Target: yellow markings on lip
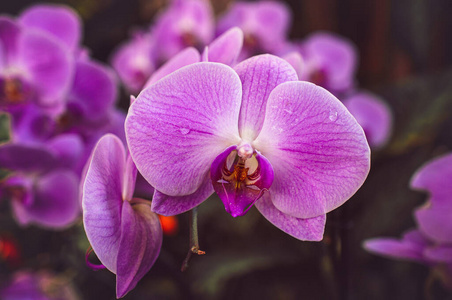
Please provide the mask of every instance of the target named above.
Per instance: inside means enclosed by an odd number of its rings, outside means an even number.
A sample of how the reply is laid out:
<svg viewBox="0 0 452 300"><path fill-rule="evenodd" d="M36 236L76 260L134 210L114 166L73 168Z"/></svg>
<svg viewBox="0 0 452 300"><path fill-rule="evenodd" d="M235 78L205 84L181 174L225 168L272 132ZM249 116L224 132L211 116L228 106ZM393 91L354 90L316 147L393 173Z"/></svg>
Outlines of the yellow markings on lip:
<svg viewBox="0 0 452 300"><path fill-rule="evenodd" d="M245 166L246 160L242 158L238 157L238 159L234 166L233 170L231 171L228 169L226 163L223 165L222 174L222 179L226 181L235 185L235 189L240 189L245 187L256 183L260 177L260 170L259 166L255 169L253 173L248 174L250 168Z"/></svg>
<svg viewBox="0 0 452 300"><path fill-rule="evenodd" d="M25 98L23 93L22 84L18 79L7 78L4 82L3 88L3 92L6 97L7 102L14 103L18 103L23 102Z"/></svg>

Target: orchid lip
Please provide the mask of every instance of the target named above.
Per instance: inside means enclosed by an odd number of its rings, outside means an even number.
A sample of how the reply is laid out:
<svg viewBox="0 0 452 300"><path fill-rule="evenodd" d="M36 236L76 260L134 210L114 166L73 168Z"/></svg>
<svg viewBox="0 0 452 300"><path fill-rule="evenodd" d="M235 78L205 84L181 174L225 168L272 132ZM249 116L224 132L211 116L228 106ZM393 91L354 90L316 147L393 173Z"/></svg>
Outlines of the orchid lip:
<svg viewBox="0 0 452 300"><path fill-rule="evenodd" d="M260 199L263 195L270 187L273 180L273 171L269 162L265 159L247 143L243 143L238 146L232 146L227 149L216 158L211 167L211 178L213 186L215 190L224 204L225 210L234 217L245 215L255 202Z"/></svg>

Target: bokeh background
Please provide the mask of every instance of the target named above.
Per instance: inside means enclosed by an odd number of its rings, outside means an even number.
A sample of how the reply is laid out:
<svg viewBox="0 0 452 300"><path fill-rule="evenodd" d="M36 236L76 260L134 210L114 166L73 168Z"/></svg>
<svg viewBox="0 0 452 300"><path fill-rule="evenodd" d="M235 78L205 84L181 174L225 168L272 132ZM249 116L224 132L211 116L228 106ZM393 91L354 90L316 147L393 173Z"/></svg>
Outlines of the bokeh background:
<svg viewBox="0 0 452 300"><path fill-rule="evenodd" d="M388 145L372 154L372 167L368 179L356 195L340 208L328 214L326 233L322 243L301 242L278 230L253 209L246 216L235 219L225 212L220 199L213 197L201 205L199 211L199 234L201 249L208 253L202 257L193 257L188 270L182 273L180 267L188 249L188 213L178 216L179 227L175 235L164 237L161 254L153 268L124 299L452 299L452 294L443 287L434 273L424 266L409 262L390 260L367 253L361 246L364 239L379 236L399 236L414 225L412 211L426 200L426 195L409 189L409 180L415 170L430 159L452 150L452 17L452 3L448 0L286 0L293 13L291 38L302 38L317 30L327 30L342 35L355 43L360 54L358 77L360 86L382 96L394 111L394 127L392 137ZM0 281L6 280L13 271L24 268L53 270L74 285L80 299L115 299L115 276L107 271L93 271L85 265L84 256L88 245L81 222L67 230L55 232L34 227L20 228L12 218L7 202L0 204L0 234L17 242L20 259L16 261L0 261ZM93 57L107 63L114 49L128 38L132 29L148 26L158 10L166 5L166 0L65 0L47 2L66 4L77 10L84 21L84 43L91 51ZM13 1L0 1L0 13L17 15L22 9L39 1L17 0ZM225 0L211 0L217 14L223 12L230 2ZM121 107L127 108L128 96L123 90L120 101Z"/></svg>

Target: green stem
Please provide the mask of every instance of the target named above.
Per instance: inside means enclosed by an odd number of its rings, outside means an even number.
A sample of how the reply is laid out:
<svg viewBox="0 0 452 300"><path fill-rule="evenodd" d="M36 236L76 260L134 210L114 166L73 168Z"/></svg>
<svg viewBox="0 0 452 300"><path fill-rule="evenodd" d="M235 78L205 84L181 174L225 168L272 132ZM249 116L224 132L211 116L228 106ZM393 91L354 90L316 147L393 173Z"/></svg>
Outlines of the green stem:
<svg viewBox="0 0 452 300"><path fill-rule="evenodd" d="M191 225L190 230L190 243L188 252L186 257L183 262L181 269L182 272L186 270L188 268L188 264L192 254L203 255L205 254L205 252L201 250L200 251L198 236L198 231L197 218L198 214L197 207L196 207L191 210L190 221Z"/></svg>

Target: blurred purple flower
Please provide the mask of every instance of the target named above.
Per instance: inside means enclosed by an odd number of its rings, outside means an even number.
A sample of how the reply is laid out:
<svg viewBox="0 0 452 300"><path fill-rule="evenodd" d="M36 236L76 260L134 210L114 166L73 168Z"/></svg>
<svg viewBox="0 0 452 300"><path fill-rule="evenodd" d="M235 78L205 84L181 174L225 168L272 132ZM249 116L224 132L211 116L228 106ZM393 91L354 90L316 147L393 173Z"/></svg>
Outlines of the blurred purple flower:
<svg viewBox="0 0 452 300"><path fill-rule="evenodd" d="M355 79L355 74L357 66L357 61L358 55L354 45L349 41L344 38L334 34L326 32L318 32L312 34L308 37L298 46L292 46L299 50L303 58L304 62L300 80L306 80L312 82L325 88L334 94L338 94L347 90L353 87Z"/></svg>
<svg viewBox="0 0 452 300"><path fill-rule="evenodd" d="M452 220L450 216L452 215L452 186L449 181L452 176L452 152L429 162L418 170L414 175L411 181L411 187L414 189L428 191L430 198L425 205L417 209L414 213L418 228L411 231L403 236L401 240L390 238L376 238L365 241L363 247L370 252L398 259L405 259L420 262L436 268L438 266L444 265L447 267L440 269L445 275L444 280L446 285L452 288Z"/></svg>
<svg viewBox="0 0 452 300"><path fill-rule="evenodd" d="M291 16L289 8L281 2L275 1L259 1L257 2L236 2L231 7L219 20L217 26L217 35L222 33L231 28L237 26L244 32L244 44L240 60L246 59L252 55L264 53L278 53L286 42L288 32L291 21Z"/></svg>
<svg viewBox="0 0 452 300"><path fill-rule="evenodd" d="M356 119L363 128L369 143L372 148L379 148L384 146L388 141L391 133L392 125L392 114L388 105L381 99L377 96L367 92L358 92L342 101L350 112Z"/></svg>
<svg viewBox="0 0 452 300"><path fill-rule="evenodd" d="M356 121L339 101L327 91L310 83L297 81L296 72L286 61L271 55L262 55L251 58L236 65L234 70L225 65L216 63L197 63L183 68L158 81L142 92L130 108L126 121L126 135L131 154L140 172L156 190L152 203L152 210L163 215L179 214L195 207L216 191L230 214L234 216L244 215L250 207L254 204L267 219L280 229L301 240L322 240L326 213L341 205L357 191L369 172L369 149L363 131Z"/></svg>
<svg viewBox="0 0 452 300"><path fill-rule="evenodd" d="M0 185L0 193L12 200L12 207L17 220L23 225L31 223L50 228L61 228L72 224L80 212L78 187L82 170L97 140L105 133L113 132L125 139L123 127L125 114L115 110L114 106L117 96L117 84L115 75L110 68L92 60L86 51L80 47L81 29L82 25L77 14L69 7L54 5L36 5L26 10L15 20L0 16L0 107L11 114L11 137L9 142L0 146L0 166L13 172Z"/></svg>
<svg viewBox="0 0 452 300"><path fill-rule="evenodd" d="M55 276L49 272L43 271L33 273L28 271L15 272L14 278L11 281L4 283L0 286L0 298L4 300L77 300L79 298L75 292L70 280L62 276Z"/></svg>
<svg viewBox="0 0 452 300"><path fill-rule="evenodd" d="M84 226L89 241L94 251L103 265L109 270L116 275L116 291L117 297L122 297L135 287L137 283L151 268L158 256L162 241L162 229L157 215L151 211L151 207L143 200L132 198L135 186L137 171L133 162L130 157L126 157L126 152L122 143L116 136L109 134L101 138L95 148L84 180L82 201Z"/></svg>
<svg viewBox="0 0 452 300"><path fill-rule="evenodd" d="M7 197L11 199L14 214L18 222L23 225L34 224L49 228L60 229L71 225L76 219L80 212L78 197L79 176L71 169L78 163L83 151L83 143L77 135L68 134L59 136L49 141L45 147L33 145L12 144L5 144L0 147L0 165L14 172L0 182L0 190L3 197Z"/></svg>
<svg viewBox="0 0 452 300"><path fill-rule="evenodd" d="M2 16L0 20L0 107L13 113L15 109L22 109L24 105L32 103L51 113L56 113L60 110L67 92L72 81L73 71L73 60L67 47L61 42L46 32L20 25L10 18Z"/></svg>
<svg viewBox="0 0 452 300"><path fill-rule="evenodd" d="M151 75L155 68L154 58L152 56L153 40L150 34L146 34L141 32L139 33L135 33L131 40L126 42L119 47L113 55L112 60L112 64L124 85L130 93L137 94L141 89L146 81Z"/></svg>
<svg viewBox="0 0 452 300"><path fill-rule="evenodd" d="M151 35L155 41L154 56L159 66L175 55L183 49L191 46L200 50L212 40L214 36L214 18L212 9L208 0L173 0L167 8L158 15L154 23L151 27Z"/></svg>

